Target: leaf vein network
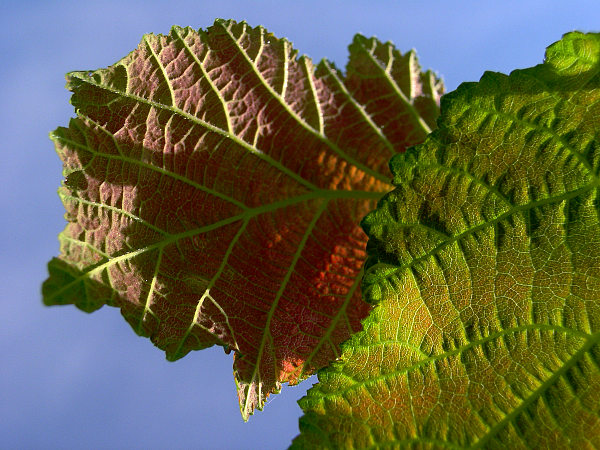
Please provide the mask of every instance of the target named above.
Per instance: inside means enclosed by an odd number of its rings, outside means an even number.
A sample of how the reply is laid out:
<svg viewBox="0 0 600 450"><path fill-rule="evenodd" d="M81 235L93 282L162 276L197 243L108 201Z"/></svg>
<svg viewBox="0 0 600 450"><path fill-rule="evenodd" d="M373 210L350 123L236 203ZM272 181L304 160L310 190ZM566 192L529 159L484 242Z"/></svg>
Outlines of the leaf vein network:
<svg viewBox="0 0 600 450"><path fill-rule="evenodd" d="M383 76L386 81L396 94L399 99L404 103L413 119L418 123L424 135L428 135L432 130L423 119L412 103L402 91L394 79L390 75L390 74L375 58L373 54L374 48L369 51L362 44L361 47L368 56L372 63ZM394 59L392 54L390 58Z"/></svg>
<svg viewBox="0 0 600 450"><path fill-rule="evenodd" d="M482 346L497 339L502 339L511 334L529 331L553 331L580 338L585 342L583 348L591 342L590 347L598 341L600 341L600 333L590 334L582 331L550 324L534 323L500 330L482 338L470 342L464 345L451 350L429 356L408 366L373 377L366 380L357 380L347 374L342 372L343 375L353 380L353 385L344 388L336 391L336 394L342 394L368 385L375 384L380 380L384 380L408 373L428 364L458 355L477 346ZM383 345L378 342L369 345L355 344L357 349L379 347ZM405 342L391 341L401 345ZM383 343L389 343L389 341L383 341Z"/></svg>
<svg viewBox="0 0 600 450"><path fill-rule="evenodd" d="M316 137L340 157L360 170L376 179L387 183L389 181L386 176L375 171L352 157L346 153L336 145L323 134L316 130L294 111L289 106L285 101L269 84L257 68L255 64L245 50L235 38L229 28L225 27L221 24L227 33L231 40L236 46L255 75L259 80L264 89L266 89L272 97L276 99L291 117L305 129Z"/></svg>
<svg viewBox="0 0 600 450"><path fill-rule="evenodd" d="M536 400L561 377L583 357L590 351L592 347L600 342L600 332L588 336L579 350L574 354L557 370L533 392L529 396L523 400L519 406L513 410L491 428L491 430L476 443L472 448L481 448L485 446L487 442L494 437L510 422L514 420L529 406Z"/></svg>
<svg viewBox="0 0 600 450"><path fill-rule="evenodd" d="M316 211L311 221L307 227L295 253L292 261L270 307L259 346L257 359L255 364L253 362L254 368L250 382L246 388L250 390L250 387L258 375L260 379L259 367L260 363L267 339L271 339L271 334L270 325L279 301L283 294L292 275L296 265L305 247L307 242L315 227L319 219L327 207L329 201L324 201ZM246 400L244 406L244 411L249 411L249 407L250 395L246 395ZM278 358L273 358L275 362Z"/></svg>
<svg viewBox="0 0 600 450"><path fill-rule="evenodd" d="M248 143L234 134L230 134L229 132L201 119L174 106L170 106L130 93L125 92L96 83L77 74L73 74L73 76L84 82L100 89L106 90L113 93L151 107L161 110L169 111L170 113L178 115L196 125L229 139L236 144L262 159L269 164L289 176L300 184L312 190L318 190L318 187L298 175L271 157ZM79 112L79 115L89 119L87 116Z"/></svg>
<svg viewBox="0 0 600 450"><path fill-rule="evenodd" d="M600 179L597 181L591 182L580 188L569 192L516 206L493 219L486 221L467 229L456 235L442 242L432 249L424 254L398 266L393 266L393 269L380 277L380 279L388 279L392 276L438 253L446 247L454 243L475 232L493 225L509 217L518 212L527 211L537 207L570 199L585 193L590 190L600 185ZM382 263L377 263L370 267L370 271L374 270Z"/></svg>
<svg viewBox="0 0 600 450"><path fill-rule="evenodd" d="M208 83L211 89L219 100L222 106L223 112L225 116L227 125L227 132L231 135L233 135L233 128L227 103L216 86L206 70L203 63L199 59L197 55L192 51L181 35L178 27L174 27L173 31L175 35L179 40L200 69L205 79ZM207 56L212 52L207 49Z"/></svg>
<svg viewBox="0 0 600 450"><path fill-rule="evenodd" d="M579 161L585 168L591 177L595 180L597 184L600 184L600 177L596 174L584 155L572 147L569 143L565 141L564 137L556 133L556 131L549 127L533 123L524 119L519 118L516 114L490 109L484 108L476 104L470 104L468 108L505 119L506 119L512 123L517 123L533 130L549 135Z"/></svg>

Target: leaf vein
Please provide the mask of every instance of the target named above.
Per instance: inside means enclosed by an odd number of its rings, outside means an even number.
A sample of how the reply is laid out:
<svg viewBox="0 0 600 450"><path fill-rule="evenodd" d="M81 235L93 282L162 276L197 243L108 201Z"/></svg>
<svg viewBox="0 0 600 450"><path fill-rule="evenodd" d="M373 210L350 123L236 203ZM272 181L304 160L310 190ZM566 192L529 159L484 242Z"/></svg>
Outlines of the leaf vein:
<svg viewBox="0 0 600 450"><path fill-rule="evenodd" d="M562 376L572 367L596 344L600 341L600 332L589 336L579 350L574 354L568 360L531 394L525 399L521 403L518 407L514 409L501 420L492 427L490 431L475 444L472 448L479 448L483 447L503 429L508 423L513 421L518 416L538 398Z"/></svg>
<svg viewBox="0 0 600 450"><path fill-rule="evenodd" d="M247 53L240 45L233 35L230 29L224 27L231 40L238 47L238 51L243 55L245 60L260 82L264 89L266 89L272 97L276 99L288 114L299 124L306 130L326 145L341 158L372 177L383 182L389 182L386 176L377 172L356 160L344 152L336 145L315 129L294 111L293 111L285 101L269 84L265 79Z"/></svg>
<svg viewBox="0 0 600 450"><path fill-rule="evenodd" d="M380 278L387 279L399 272L417 263L425 260L441 251L442 249L475 232L493 225L503 220L520 211L527 211L539 206L571 199L588 191L600 184L600 180L596 182L589 183L581 188L560 195L549 197L536 201L514 207L493 219L479 224L467 229L447 240L439 244L434 248L428 252L405 263L399 266L394 266L393 270L390 271ZM371 272L380 262L378 263L370 267Z"/></svg>
<svg viewBox="0 0 600 450"><path fill-rule="evenodd" d="M106 90L115 94L160 110L164 110L180 116L194 124L204 128L219 135L223 136L258 157L287 175L302 185L312 190L318 189L315 185L304 179L294 172L271 157L248 143L239 137L233 134L180 109L178 107L165 105L155 101L141 97L137 95L121 91L102 85L98 84L75 73L72 76L87 84L91 85L100 89Z"/></svg>

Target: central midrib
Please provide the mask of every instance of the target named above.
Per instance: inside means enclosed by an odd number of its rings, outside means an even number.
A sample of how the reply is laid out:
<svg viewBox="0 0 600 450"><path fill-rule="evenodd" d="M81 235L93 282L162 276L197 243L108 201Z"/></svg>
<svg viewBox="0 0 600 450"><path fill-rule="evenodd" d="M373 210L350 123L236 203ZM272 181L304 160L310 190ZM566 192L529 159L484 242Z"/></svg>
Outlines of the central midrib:
<svg viewBox="0 0 600 450"><path fill-rule="evenodd" d="M333 190L319 190L313 192L264 205L244 211L240 214L224 219L202 227L189 230L179 233L171 235L152 244L114 257L90 270L87 271L64 286L49 297L49 301L83 279L87 278L101 272L107 268L117 263L156 249L162 248L181 239L208 232L233 223L239 221L248 220L258 215L304 202L321 199L328 201L343 199L366 200L378 200L383 194L378 192Z"/></svg>

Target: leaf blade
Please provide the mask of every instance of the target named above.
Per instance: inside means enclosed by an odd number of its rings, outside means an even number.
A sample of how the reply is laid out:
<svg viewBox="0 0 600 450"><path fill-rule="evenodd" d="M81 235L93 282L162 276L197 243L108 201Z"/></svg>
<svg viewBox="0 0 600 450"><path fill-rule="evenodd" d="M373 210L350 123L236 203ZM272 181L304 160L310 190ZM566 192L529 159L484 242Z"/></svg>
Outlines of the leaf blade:
<svg viewBox="0 0 600 450"><path fill-rule="evenodd" d="M137 333L148 337L174 361L193 350L217 344L235 352L234 371L242 414L245 419L285 382L295 383L338 356L338 344L359 328L369 306L361 301L356 282L364 257L365 237L358 222L390 186L386 163L390 149L383 132L373 125L359 103L350 101L345 78L329 65L327 72L316 71L307 57L299 57L288 41L276 38L261 27L251 28L244 23L217 20L207 31L175 27L168 36L145 35L138 49L108 69L69 73L67 82L77 114L68 127L57 129L52 136L58 153L64 163L66 180L60 194L67 211L68 226L61 235L61 256L50 263L50 277L43 286L45 304L74 304L89 312L104 305L117 306ZM393 151L404 151L404 146L396 143ZM439 100L440 86L431 101Z"/></svg>
<svg viewBox="0 0 600 450"><path fill-rule="evenodd" d="M599 420L597 406L600 381L600 331L598 327L600 292L600 197L598 125L600 34L570 33L548 49L545 64L506 75L486 73L478 83L466 83L443 99L439 127L423 144L391 159L395 187L362 222L369 239L363 288L366 300L377 305L363 324L363 329L344 344L341 361L319 373L319 381L300 402L305 412L293 447L369 447L390 445L405 447L542 447L553 448L598 445Z"/></svg>

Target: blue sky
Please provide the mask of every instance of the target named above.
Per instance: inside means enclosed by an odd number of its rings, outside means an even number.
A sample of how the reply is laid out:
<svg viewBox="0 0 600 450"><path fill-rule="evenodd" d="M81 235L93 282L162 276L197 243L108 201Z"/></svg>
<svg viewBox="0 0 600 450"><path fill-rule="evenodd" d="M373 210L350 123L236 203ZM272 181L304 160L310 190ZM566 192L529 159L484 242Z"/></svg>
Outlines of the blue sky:
<svg viewBox="0 0 600 450"><path fill-rule="evenodd" d="M145 32L167 33L172 24L207 28L216 17L245 20L252 25L264 25L277 36L290 38L296 48L317 60L326 57L344 68L348 45L356 32L393 41L402 52L415 47L423 67L439 72L450 91L463 81L477 81L485 69L505 72L541 63L545 47L569 30L600 31L600 3L596 1L370 1L169 1L122 1L70 2L3 1L0 7L0 100L0 128L3 156L0 166L2 243L0 247L0 345L3 360L0 366L0 441L2 448L262 448L285 448L297 433L300 410L296 402L317 379L311 379L296 387L286 387L246 424L240 418L232 375L232 357L215 348L194 353L172 364L148 340L137 337L114 308L105 308L89 316L72 307L46 308L41 305L40 285L46 276L46 262L58 252L57 234L64 228L63 209L56 192L61 180L61 165L47 134L59 125L66 125L73 114L64 85L64 72L99 68L114 63L136 47Z"/></svg>

